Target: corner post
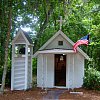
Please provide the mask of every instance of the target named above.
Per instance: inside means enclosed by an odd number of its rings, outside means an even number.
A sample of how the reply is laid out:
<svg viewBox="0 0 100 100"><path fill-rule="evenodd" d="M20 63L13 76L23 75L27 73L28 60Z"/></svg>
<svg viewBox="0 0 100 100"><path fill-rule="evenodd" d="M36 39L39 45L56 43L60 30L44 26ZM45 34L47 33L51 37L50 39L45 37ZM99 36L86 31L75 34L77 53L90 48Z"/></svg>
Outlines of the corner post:
<svg viewBox="0 0 100 100"><path fill-rule="evenodd" d="M28 86L28 45L26 43L25 50L25 90L27 90Z"/></svg>
<svg viewBox="0 0 100 100"><path fill-rule="evenodd" d="M12 43L12 61L11 74L11 90L14 90L14 85L13 87L14 83L14 59L15 51L14 53L15 49L15 44Z"/></svg>
<svg viewBox="0 0 100 100"><path fill-rule="evenodd" d="M32 64L32 60L33 50L33 46L31 46L31 88L32 86L32 70L33 72Z"/></svg>

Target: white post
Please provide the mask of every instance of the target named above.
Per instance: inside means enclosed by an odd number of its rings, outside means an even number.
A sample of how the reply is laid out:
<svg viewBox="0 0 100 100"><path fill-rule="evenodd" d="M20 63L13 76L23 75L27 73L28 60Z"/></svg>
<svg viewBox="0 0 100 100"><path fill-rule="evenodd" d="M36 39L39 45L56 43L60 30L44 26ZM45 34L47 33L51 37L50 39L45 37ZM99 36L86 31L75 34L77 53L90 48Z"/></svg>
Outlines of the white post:
<svg viewBox="0 0 100 100"><path fill-rule="evenodd" d="M69 83L69 78L70 66L67 66L68 72L68 89L69 91L69 87L70 81ZM69 63L68 61L69 64L67 65L70 65L70 55L68 55Z"/></svg>
<svg viewBox="0 0 100 100"><path fill-rule="evenodd" d="M31 46L31 88L32 86L32 70L33 72L32 64L32 60L33 50L33 46ZM30 73L29 72L29 74L30 74Z"/></svg>
<svg viewBox="0 0 100 100"><path fill-rule="evenodd" d="M47 87L47 54L46 57L46 80L45 85L46 83L46 89Z"/></svg>
<svg viewBox="0 0 100 100"><path fill-rule="evenodd" d="M73 56L73 90L74 88L74 63L75 65L74 60L74 53Z"/></svg>
<svg viewBox="0 0 100 100"><path fill-rule="evenodd" d="M27 76L28 78L28 45L26 43L25 50L25 91L27 88L28 82L27 78L28 80Z"/></svg>
<svg viewBox="0 0 100 100"><path fill-rule="evenodd" d="M12 44L12 62L11 75L11 90L15 89L14 88L14 85L13 87L14 83L14 60L15 50L15 46L16 45Z"/></svg>
<svg viewBox="0 0 100 100"><path fill-rule="evenodd" d="M44 73L43 62L44 61L43 58L43 53L42 55L42 90L44 87Z"/></svg>

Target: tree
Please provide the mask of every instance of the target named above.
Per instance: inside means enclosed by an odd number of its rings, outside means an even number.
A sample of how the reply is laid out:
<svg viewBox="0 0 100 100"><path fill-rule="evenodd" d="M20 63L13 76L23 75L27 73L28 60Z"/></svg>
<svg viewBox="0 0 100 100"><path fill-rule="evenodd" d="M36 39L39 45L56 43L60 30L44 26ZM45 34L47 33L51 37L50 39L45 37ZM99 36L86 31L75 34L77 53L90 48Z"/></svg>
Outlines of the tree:
<svg viewBox="0 0 100 100"><path fill-rule="evenodd" d="M4 61L5 59L4 66L3 74L2 78L2 82L0 90L0 93L3 93L4 92L5 84L6 76L7 72L7 68L8 54L8 49L10 37L11 27L12 11L12 0L9 0L8 3L8 10L7 14L8 18L8 23L7 30L6 39L5 43L6 41L5 46L5 54ZM6 12L6 11L5 10L5 12Z"/></svg>

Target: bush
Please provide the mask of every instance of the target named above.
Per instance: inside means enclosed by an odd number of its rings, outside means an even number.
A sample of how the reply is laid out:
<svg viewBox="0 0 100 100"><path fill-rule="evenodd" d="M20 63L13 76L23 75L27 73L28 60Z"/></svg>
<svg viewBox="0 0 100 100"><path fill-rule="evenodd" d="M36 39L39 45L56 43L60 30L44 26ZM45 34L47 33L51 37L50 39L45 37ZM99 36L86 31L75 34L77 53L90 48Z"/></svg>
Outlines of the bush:
<svg viewBox="0 0 100 100"><path fill-rule="evenodd" d="M93 68L89 68L85 70L85 74L83 87L85 87L89 89L91 89L100 90L100 72Z"/></svg>
<svg viewBox="0 0 100 100"><path fill-rule="evenodd" d="M33 65L32 66L33 70L32 71L33 75L37 75L37 59L35 57L33 60Z"/></svg>

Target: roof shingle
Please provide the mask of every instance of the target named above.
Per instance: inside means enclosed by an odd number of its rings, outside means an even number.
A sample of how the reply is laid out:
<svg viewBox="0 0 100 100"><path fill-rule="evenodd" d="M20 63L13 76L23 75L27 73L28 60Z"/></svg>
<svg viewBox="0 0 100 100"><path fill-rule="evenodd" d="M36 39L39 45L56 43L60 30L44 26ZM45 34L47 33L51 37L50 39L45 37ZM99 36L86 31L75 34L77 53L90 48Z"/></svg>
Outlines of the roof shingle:
<svg viewBox="0 0 100 100"><path fill-rule="evenodd" d="M31 38L29 37L28 33L22 30L25 36L31 45L32 43L33 45L33 42Z"/></svg>

